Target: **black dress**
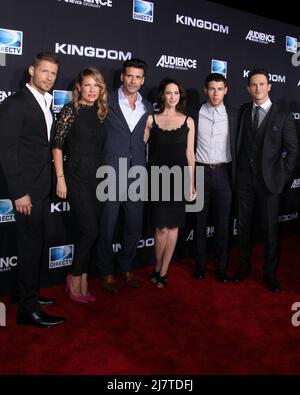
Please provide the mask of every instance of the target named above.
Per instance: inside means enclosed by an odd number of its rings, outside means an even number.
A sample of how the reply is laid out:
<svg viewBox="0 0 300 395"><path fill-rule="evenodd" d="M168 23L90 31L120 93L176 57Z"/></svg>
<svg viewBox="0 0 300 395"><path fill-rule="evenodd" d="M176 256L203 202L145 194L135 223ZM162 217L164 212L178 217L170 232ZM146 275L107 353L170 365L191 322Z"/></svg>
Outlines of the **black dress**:
<svg viewBox="0 0 300 395"><path fill-rule="evenodd" d="M151 192L150 196L153 197L153 188L157 189L158 184L153 184L153 176L150 177L152 166L167 166L169 169L174 166L178 166L184 175L183 167L188 165L186 153L188 132L187 117L181 127L171 130L165 130L160 128L157 124L153 115L153 124L149 141L149 181L152 177L152 189L150 185ZM182 198L178 201L174 193L174 180L171 175L170 182L170 200L165 202L162 198L162 188L164 184L161 176L159 182L159 197L158 201L151 201L151 220L154 227L162 228L166 227L170 228L175 227L183 227L185 223L185 204L183 187L184 180L182 175L182 185L181 192Z"/></svg>
<svg viewBox="0 0 300 395"><path fill-rule="evenodd" d="M104 146L106 138L106 132L102 122L98 119L96 106L79 105L77 111L73 104L69 103L63 107L59 115L56 125L56 130L52 146L62 150L67 156L64 166L64 170L67 187L67 196L70 203L73 227L75 247L75 251L72 269L72 274L77 276L88 272L88 265L92 248L97 238L99 230L100 204L96 196L96 187L100 180L96 178L96 172L99 166L104 165L104 156L105 158Z"/></svg>

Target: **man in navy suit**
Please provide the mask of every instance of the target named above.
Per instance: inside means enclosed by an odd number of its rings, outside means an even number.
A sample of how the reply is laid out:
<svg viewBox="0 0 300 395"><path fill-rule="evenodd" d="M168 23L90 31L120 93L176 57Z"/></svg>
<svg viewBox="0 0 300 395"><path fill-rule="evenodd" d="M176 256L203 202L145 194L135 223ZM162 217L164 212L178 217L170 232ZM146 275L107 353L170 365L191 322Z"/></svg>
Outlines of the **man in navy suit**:
<svg viewBox="0 0 300 395"><path fill-rule="evenodd" d="M53 115L50 108L52 97L49 93L55 82L59 65L58 58L53 54L46 52L37 54L33 62L29 67L30 80L23 89L7 98L0 108L0 134L1 138L0 151L0 160L4 175L6 179L10 196L13 201L15 211L18 253L18 285L19 307L17 317L17 324L27 324L42 327L50 327L64 322L63 318L50 315L43 311L40 306L55 303L54 299L38 296L39 275L45 236L46 221L49 208L49 197L51 185L51 160L50 145L53 128Z"/></svg>
<svg viewBox="0 0 300 395"><path fill-rule="evenodd" d="M146 161L146 147L144 141L144 132L148 115L153 111L150 103L143 99L139 92L145 80L146 63L140 59L134 58L124 62L121 77L123 85L109 96L109 105L108 114L105 120L105 126L107 131L106 150L106 164L114 168L116 175L118 188L116 201L109 201L104 202L101 218L99 239L97 247L98 255L98 264L103 280L104 289L113 293L118 293L118 288L114 274L116 270L114 269L112 242L121 207L123 208L124 220L122 231L122 247L118 261L118 270L128 287L139 288L140 284L133 276L132 271L133 260L136 254L136 249L142 232L143 216L143 204L141 200L131 201L127 194L127 188L130 184L131 179L127 180L127 174L130 168L137 166L145 167ZM126 162L125 172L119 172L119 159Z"/></svg>
<svg viewBox="0 0 300 395"><path fill-rule="evenodd" d="M228 283L226 268L228 261L228 253L229 229L232 200L232 191L234 183L236 166L236 158L235 151L237 123L237 111L224 104L224 98L228 91L227 82L223 75L216 73L211 73L206 77L204 90L208 100L199 107L194 115L196 130L195 146L196 156L196 166L204 166L204 208L196 214L196 229L195 246L196 268L194 275L196 279L201 280L205 278L205 269L208 258L208 254L206 230L210 213L212 214L213 222L215 228L214 241L214 258L216 279L221 283Z"/></svg>
<svg viewBox="0 0 300 395"><path fill-rule="evenodd" d="M253 99L252 103L245 104L242 108L237 146L237 186L238 208L239 266L233 276L233 281L237 283L243 281L250 273L251 267L250 263L251 247L251 227L253 220L254 210L256 203L260 208L260 214L257 218L262 226L264 241L264 252L263 282L271 292L280 292L281 288L275 273L278 262L278 219L280 196L284 187L291 178L295 168L297 156L297 136L293 115L279 108L277 104L272 102L269 97L271 86L268 71L256 68L251 71L248 76L248 91Z"/></svg>

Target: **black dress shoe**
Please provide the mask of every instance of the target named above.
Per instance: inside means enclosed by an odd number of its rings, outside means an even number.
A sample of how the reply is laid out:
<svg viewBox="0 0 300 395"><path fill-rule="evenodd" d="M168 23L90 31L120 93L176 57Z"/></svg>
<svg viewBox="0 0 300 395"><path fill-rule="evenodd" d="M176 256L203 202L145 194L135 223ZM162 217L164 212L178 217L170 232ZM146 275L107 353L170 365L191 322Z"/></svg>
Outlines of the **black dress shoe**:
<svg viewBox="0 0 300 395"><path fill-rule="evenodd" d="M44 297L40 295L38 297L38 302L41 306L45 306L50 305L56 303L56 299L47 297Z"/></svg>
<svg viewBox="0 0 300 395"><path fill-rule="evenodd" d="M264 275L263 277L263 281L268 289L272 292L277 293L278 293L281 291L281 287L280 284L275 275Z"/></svg>
<svg viewBox="0 0 300 395"><path fill-rule="evenodd" d="M198 280L201 280L205 279L205 274L204 270L200 269L199 271L199 269L195 271L193 275L194 278Z"/></svg>
<svg viewBox="0 0 300 395"><path fill-rule="evenodd" d="M248 268L239 267L235 272L232 277L232 281L236 283L239 283L244 281L247 276L249 276L250 272L250 268L246 267Z"/></svg>
<svg viewBox="0 0 300 395"><path fill-rule="evenodd" d="M52 298L44 297L40 295L38 295L38 302L41 306L45 306L50 305L56 303L56 299ZM15 304L19 303L19 297L17 293L13 293L10 297L10 303Z"/></svg>
<svg viewBox="0 0 300 395"><path fill-rule="evenodd" d="M43 328L55 326L65 322L65 319L61 317L57 317L50 315L43 311L37 311L39 312L30 313L26 313L18 312L17 315L17 324L26 325L30 325L38 327L45 327Z"/></svg>
<svg viewBox="0 0 300 395"><path fill-rule="evenodd" d="M227 274L225 273L227 272L222 271L221 272L217 272L215 273L217 281L221 283L225 283L224 284L229 282L229 279Z"/></svg>

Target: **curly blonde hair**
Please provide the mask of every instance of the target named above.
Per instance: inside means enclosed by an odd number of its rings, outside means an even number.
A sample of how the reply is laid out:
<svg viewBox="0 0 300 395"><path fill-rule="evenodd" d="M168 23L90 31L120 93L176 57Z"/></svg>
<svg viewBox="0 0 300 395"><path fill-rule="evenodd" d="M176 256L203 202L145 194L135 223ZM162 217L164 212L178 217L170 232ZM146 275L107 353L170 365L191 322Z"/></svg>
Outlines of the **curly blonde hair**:
<svg viewBox="0 0 300 395"><path fill-rule="evenodd" d="M108 95L107 88L102 73L96 68L89 67L80 71L77 77L75 82L75 86L72 93L73 93L72 102L76 110L78 110L81 97L80 90L79 92L78 86L81 86L84 78L87 77L91 77L99 84L100 88L100 93L98 98L95 103L98 108L97 114L99 119L102 121L104 120L107 114L108 109L108 105L107 101Z"/></svg>

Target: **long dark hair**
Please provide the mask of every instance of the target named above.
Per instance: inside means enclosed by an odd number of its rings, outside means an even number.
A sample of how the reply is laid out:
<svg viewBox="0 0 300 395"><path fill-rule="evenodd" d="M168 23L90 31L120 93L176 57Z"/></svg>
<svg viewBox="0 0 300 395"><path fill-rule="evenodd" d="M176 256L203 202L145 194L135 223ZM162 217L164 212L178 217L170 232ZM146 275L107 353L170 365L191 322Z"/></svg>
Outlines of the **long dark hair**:
<svg viewBox="0 0 300 395"><path fill-rule="evenodd" d="M178 103L176 106L176 111L183 113L185 113L186 105L186 95L185 91L183 87L179 81L175 79L167 77L162 80L159 86L158 91L158 98L157 102L159 109L158 113L162 113L163 112L165 108L165 104L163 98L164 92L167 85L171 84L175 84L178 88L180 94L180 98Z"/></svg>

